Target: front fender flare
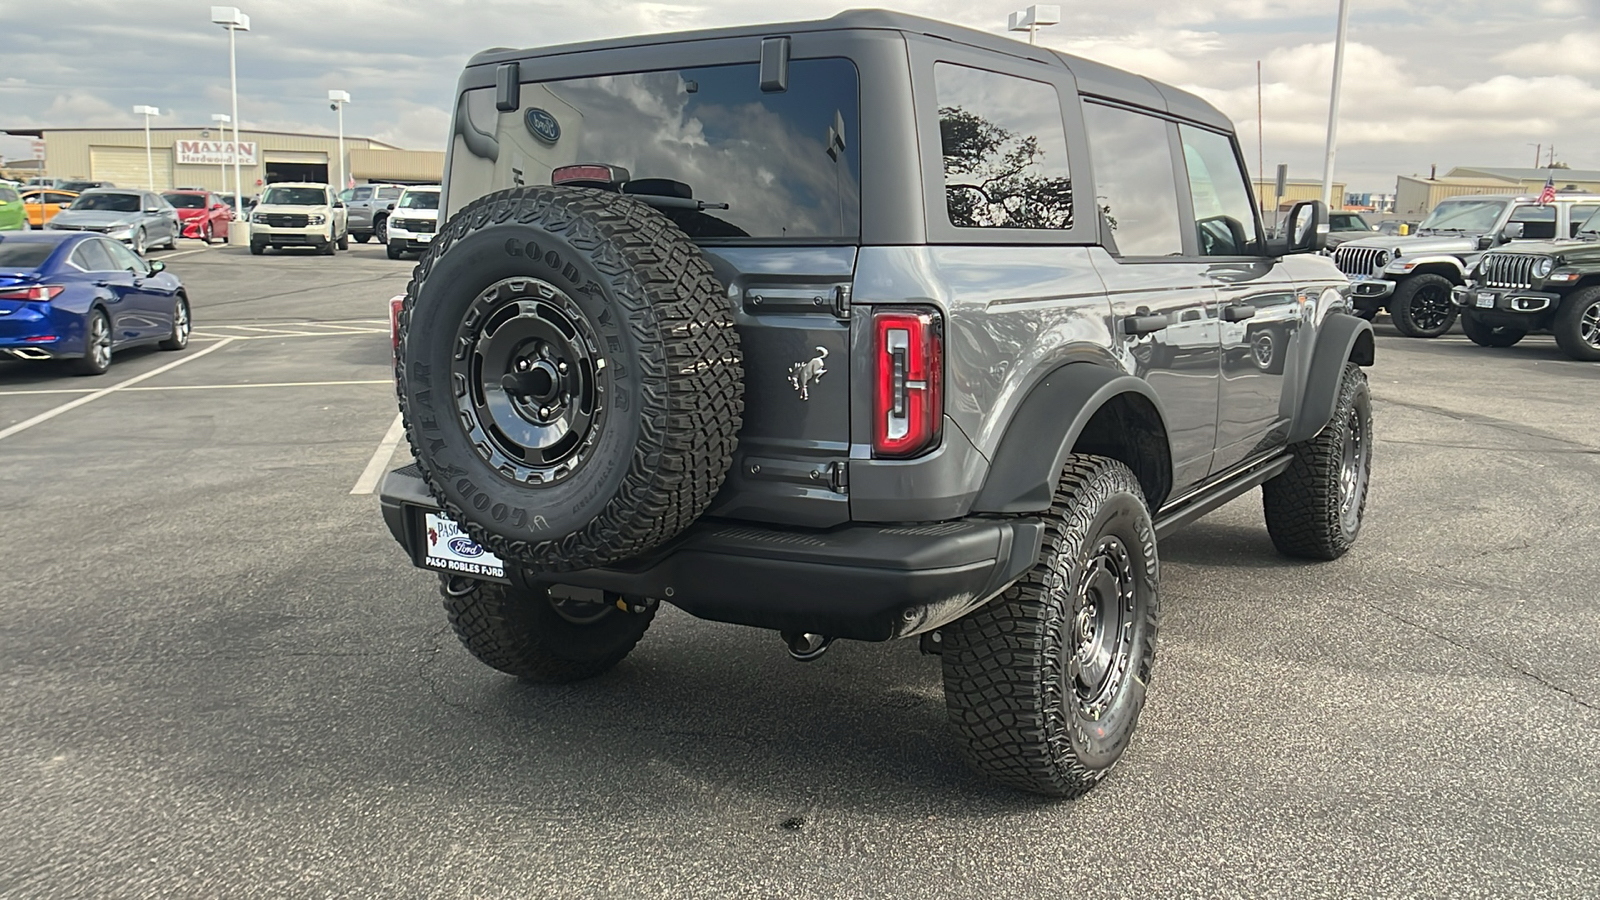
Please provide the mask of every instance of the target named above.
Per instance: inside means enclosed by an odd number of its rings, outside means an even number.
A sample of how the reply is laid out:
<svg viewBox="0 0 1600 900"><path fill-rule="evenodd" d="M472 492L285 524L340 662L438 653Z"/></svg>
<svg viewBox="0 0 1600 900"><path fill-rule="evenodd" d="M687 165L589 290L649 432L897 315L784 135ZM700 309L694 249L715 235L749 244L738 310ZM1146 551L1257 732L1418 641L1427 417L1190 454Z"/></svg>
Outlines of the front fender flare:
<svg viewBox="0 0 1600 900"><path fill-rule="evenodd" d="M1353 362L1368 367L1374 363L1374 334L1370 322L1353 315L1337 314L1326 316L1319 330L1310 363L1308 376L1286 440L1292 445L1312 438L1326 426L1334 414L1346 363Z"/></svg>
<svg viewBox="0 0 1600 900"><path fill-rule="evenodd" d="M1435 255L1437 256L1405 257L1404 262L1412 266L1411 270L1399 271L1395 270L1395 264L1391 264L1385 271L1385 277L1401 279L1418 274L1417 269L1429 266L1444 266L1450 268L1457 278L1464 283L1467 270L1465 264L1457 257L1450 255Z"/></svg>
<svg viewBox="0 0 1600 900"><path fill-rule="evenodd" d="M1165 417L1155 392L1144 380L1114 368L1078 360L1056 368L1030 390L1010 422L993 457L988 476L973 505L973 512L1006 513L1036 512L1049 509L1064 463L1091 419L1107 403L1120 395L1132 393L1150 402L1164 427ZM1171 485L1171 471L1164 472L1165 484ZM1152 497L1152 510L1159 499Z"/></svg>

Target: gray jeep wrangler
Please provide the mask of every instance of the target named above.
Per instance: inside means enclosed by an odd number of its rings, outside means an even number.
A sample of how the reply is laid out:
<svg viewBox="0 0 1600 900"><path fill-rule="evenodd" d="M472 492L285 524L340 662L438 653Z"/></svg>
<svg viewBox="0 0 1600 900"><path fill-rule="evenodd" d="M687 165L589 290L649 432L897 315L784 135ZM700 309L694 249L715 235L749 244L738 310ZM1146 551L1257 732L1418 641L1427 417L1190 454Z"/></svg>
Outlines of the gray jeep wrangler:
<svg viewBox="0 0 1600 900"><path fill-rule="evenodd" d="M859 10L824 20L478 54L460 78L440 229L397 311L397 385L415 463L386 476L381 496L387 525L417 565L439 571L446 612L464 646L487 665L523 678L564 682L605 673L634 648L663 600L699 617L780 631L796 659L815 659L835 638L876 641L915 637L942 661L949 719L966 759L999 782L1052 796L1078 796L1102 778L1126 749L1150 683L1159 610L1158 538L1259 485L1274 544L1290 556L1331 560L1348 550L1361 528L1371 459L1371 326L1347 312L1347 281L1319 250L1326 211L1316 203L1293 210L1288 239L1265 241L1229 120L1196 96L1094 62L911 16ZM1266 366L1252 335L1267 331L1279 342ZM1150 347L1166 329L1189 322L1181 339Z"/></svg>
<svg viewBox="0 0 1600 900"><path fill-rule="evenodd" d="M1518 241L1546 241L1575 235L1577 227L1600 207L1600 197L1582 193L1558 193L1553 202L1541 204L1535 195L1477 195L1456 197L1439 202L1411 236L1374 235L1343 242L1332 252L1337 265L1352 281L1352 303L1358 315L1370 320L1386 308L1396 329L1408 337L1432 338L1447 333L1457 318L1457 307L1451 296L1454 289L1466 284L1471 267L1484 251Z"/></svg>

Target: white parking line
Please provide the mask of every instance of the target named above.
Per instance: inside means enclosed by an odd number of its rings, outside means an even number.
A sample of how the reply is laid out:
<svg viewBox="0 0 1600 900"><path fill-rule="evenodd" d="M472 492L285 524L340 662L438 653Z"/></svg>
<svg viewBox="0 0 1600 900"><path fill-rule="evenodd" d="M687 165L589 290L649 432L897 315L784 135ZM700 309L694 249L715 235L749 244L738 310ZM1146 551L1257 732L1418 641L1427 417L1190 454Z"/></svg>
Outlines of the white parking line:
<svg viewBox="0 0 1600 900"><path fill-rule="evenodd" d="M374 379L372 380L348 380L270 383L241 383L198 385L150 386L126 388L130 392L154 392L180 390L199 390L300 387L323 386L393 384L393 379ZM96 389L37 389L33 390L0 391L0 397L7 396L60 394L81 394L94 393Z"/></svg>
<svg viewBox="0 0 1600 900"><path fill-rule="evenodd" d="M150 371L126 380L110 387L98 390L11 426L0 430L0 441L71 410L113 393L127 389L138 383L149 379L200 358L231 343L233 339L224 339L210 346Z"/></svg>
<svg viewBox="0 0 1600 900"><path fill-rule="evenodd" d="M396 448L404 437L404 428L403 415L398 412L389 429L350 492L353 495L371 494L375 489L385 470Z"/></svg>
<svg viewBox="0 0 1600 900"><path fill-rule="evenodd" d="M206 252L210 249L209 245L194 249L166 254L160 256L152 257L152 259L156 259L163 260L200 253Z"/></svg>

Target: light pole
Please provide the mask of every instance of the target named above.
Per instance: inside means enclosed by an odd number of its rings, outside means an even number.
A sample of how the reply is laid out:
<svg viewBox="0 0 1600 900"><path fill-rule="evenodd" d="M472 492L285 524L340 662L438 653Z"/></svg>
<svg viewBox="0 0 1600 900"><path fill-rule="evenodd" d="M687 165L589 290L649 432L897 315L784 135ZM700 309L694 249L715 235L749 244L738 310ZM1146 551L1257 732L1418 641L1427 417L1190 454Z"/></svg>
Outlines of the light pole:
<svg viewBox="0 0 1600 900"><path fill-rule="evenodd" d="M147 157L147 174L148 190L155 191L153 171L153 155L151 145L150 120L151 116L157 116L161 113L158 108L140 105L133 107L133 112L144 116L145 141Z"/></svg>
<svg viewBox="0 0 1600 900"><path fill-rule="evenodd" d="M229 34L230 74L230 86L232 102L231 120L233 125L233 163L235 183L235 210L242 213L242 181L240 170L239 122L237 96L236 51L236 32L250 30L249 17L237 8L212 6L211 11L212 23L224 26Z"/></svg>
<svg viewBox="0 0 1600 900"><path fill-rule="evenodd" d="M346 159L343 136L342 106L350 101L350 95L344 90L329 90L327 95L331 106L338 113L338 140L339 170L340 177L336 194L344 190L347 186Z"/></svg>
<svg viewBox="0 0 1600 900"><path fill-rule="evenodd" d="M1010 14L1008 22L1008 31L1014 32L1027 31L1030 45L1034 44L1037 30L1040 27L1058 24L1061 18L1059 5L1033 5L1024 10Z"/></svg>
<svg viewBox="0 0 1600 900"><path fill-rule="evenodd" d="M230 115L221 113L211 114L211 120L218 123L218 130L224 139L221 143L226 143L226 125L233 120ZM226 157L219 155L219 168L221 177L220 188L221 194L227 195L227 184ZM236 208L234 216L236 219L239 212Z"/></svg>
<svg viewBox="0 0 1600 900"><path fill-rule="evenodd" d="M1325 205L1332 209L1332 182L1335 159L1343 60L1348 24L1348 0L1340 0L1334 55L1332 85L1331 89L1325 160L1322 189L1322 198Z"/></svg>

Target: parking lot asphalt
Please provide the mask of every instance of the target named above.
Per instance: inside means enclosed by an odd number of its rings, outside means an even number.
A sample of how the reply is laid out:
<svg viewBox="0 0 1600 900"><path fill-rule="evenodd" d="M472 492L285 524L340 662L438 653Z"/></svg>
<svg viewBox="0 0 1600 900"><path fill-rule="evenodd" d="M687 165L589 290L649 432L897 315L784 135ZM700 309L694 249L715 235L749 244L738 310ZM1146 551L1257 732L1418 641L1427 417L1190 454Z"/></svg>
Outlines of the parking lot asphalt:
<svg viewBox="0 0 1600 900"><path fill-rule="evenodd" d="M774 634L699 621L667 607L636 652L606 677L567 687L525 685L474 662L449 633L431 575L413 569L386 532L371 493L354 493L395 420L385 299L403 289L413 263L388 261L375 243L329 258L183 245L168 262L190 288L197 332L187 352L130 351L99 379L72 378L53 367L0 363L0 444L0 679L0 897L71 897L1349 897L1594 896L1600 862L1600 365L1568 362L1544 336L1495 352L1454 337L1407 341L1382 323L1375 368L1375 473L1365 530L1353 552L1333 564L1291 562L1274 554L1254 491L1162 544L1164 616L1150 701L1126 759L1080 802L1051 802L993 787L961 765L946 734L938 663L914 645L839 643L817 664L792 663Z"/></svg>

